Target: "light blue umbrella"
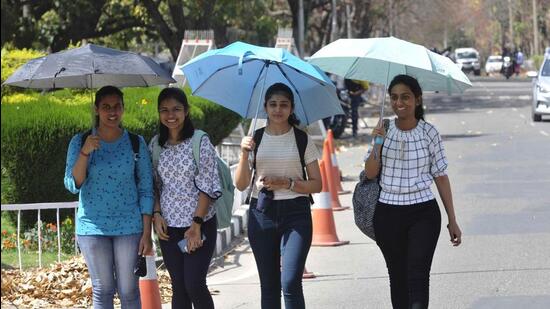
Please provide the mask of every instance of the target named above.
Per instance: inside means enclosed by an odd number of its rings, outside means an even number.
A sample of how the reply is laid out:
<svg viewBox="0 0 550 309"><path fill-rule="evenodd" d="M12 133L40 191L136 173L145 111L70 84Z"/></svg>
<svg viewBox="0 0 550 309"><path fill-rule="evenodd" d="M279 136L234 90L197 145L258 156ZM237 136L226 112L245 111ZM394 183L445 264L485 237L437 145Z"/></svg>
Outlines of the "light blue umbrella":
<svg viewBox="0 0 550 309"><path fill-rule="evenodd" d="M430 51L423 46L393 37L383 37L379 38L357 39L339 39L322 48L310 58L309 62L316 65L324 71L336 74L348 79L365 80L375 83L383 84L387 87L393 78L397 75L404 74L412 76L417 79L423 90L432 91L444 91L448 93L461 93L472 85L468 78L450 59ZM384 104L386 91L384 91L380 117L384 115Z"/></svg>
<svg viewBox="0 0 550 309"><path fill-rule="evenodd" d="M241 42L235 42L221 49L210 50L189 61L181 67L189 83L193 94L210 100L223 106L237 113L246 118L268 118L263 107L265 90L274 83L281 82L289 86L294 93L295 109L295 114L303 123L308 124L324 118L344 113L338 101L335 87L330 79L321 70L291 54L286 49L261 47Z"/></svg>

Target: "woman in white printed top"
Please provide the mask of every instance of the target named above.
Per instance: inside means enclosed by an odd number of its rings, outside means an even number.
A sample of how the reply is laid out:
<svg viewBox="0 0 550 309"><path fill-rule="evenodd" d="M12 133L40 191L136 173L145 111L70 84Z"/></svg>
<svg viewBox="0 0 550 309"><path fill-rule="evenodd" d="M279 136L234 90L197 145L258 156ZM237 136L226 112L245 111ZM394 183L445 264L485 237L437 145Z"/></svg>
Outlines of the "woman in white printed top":
<svg viewBox="0 0 550 309"><path fill-rule="evenodd" d="M172 286L172 308L214 308L213 301L206 284L206 277L216 243L217 231L216 211L213 205L215 200L221 196L221 187L218 175L215 149L206 135L201 138L199 162L194 162L192 139L195 130L189 116L190 108L185 94L180 88L164 88L158 96L159 134L151 140L150 149L153 154L155 182L154 227L159 239L164 262L170 275ZM188 242L186 248L177 244L184 239ZM198 173L195 177L195 172L198 167Z"/></svg>
<svg viewBox="0 0 550 309"><path fill-rule="evenodd" d="M312 239L312 224L309 194L321 191L321 181L318 163L319 152L309 136L295 126L300 123L294 114L294 97L290 88L284 84L277 83L270 86L266 92L264 105L268 118L267 126L256 131L253 137L244 137L241 143L241 157L236 173L236 187L242 191L251 183L252 171L248 158L251 151L255 151L255 160L251 166L256 169L252 187L252 197L248 225L248 235L259 273L261 288L261 308L281 308L281 289L283 290L286 309L305 308L302 286L302 275ZM305 176L304 167L307 172Z"/></svg>
<svg viewBox="0 0 550 309"><path fill-rule="evenodd" d="M441 138L435 127L424 120L424 111L422 103L422 90L417 80L407 75L398 75L393 79L388 88L392 108L398 118L390 122L387 134L381 124L373 129L373 141L376 136L384 137L384 145L375 145L365 161L365 170L367 178L372 179L380 174L381 191L374 217L374 228L377 244L383 253L390 277L391 297L393 308L410 308L419 309L428 307L429 299L429 273L441 226L441 216L438 204L430 188L431 183L435 182L446 211L448 219L448 230L453 247L461 244L461 231L456 221L449 179L446 172L447 163Z"/></svg>

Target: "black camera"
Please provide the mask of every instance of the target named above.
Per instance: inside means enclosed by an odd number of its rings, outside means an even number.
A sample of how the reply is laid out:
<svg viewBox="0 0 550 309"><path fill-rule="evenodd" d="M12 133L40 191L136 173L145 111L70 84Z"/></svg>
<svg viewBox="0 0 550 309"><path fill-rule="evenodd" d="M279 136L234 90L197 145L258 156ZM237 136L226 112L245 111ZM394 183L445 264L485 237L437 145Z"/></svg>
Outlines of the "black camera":
<svg viewBox="0 0 550 309"><path fill-rule="evenodd" d="M256 208L259 211L264 212L268 209L269 209L272 203L274 196L274 192L269 190L268 190L264 187L259 191L258 196Z"/></svg>

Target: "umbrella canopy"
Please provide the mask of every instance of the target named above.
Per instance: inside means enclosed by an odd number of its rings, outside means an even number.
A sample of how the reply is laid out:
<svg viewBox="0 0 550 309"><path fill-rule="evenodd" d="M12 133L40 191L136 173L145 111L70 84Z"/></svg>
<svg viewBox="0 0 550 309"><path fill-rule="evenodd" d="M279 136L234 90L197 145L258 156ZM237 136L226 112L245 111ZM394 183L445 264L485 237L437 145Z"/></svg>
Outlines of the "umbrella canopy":
<svg viewBox="0 0 550 309"><path fill-rule="evenodd" d="M450 59L430 51L423 46L393 37L383 37L381 38L357 39L339 39L322 48L310 58L309 62L316 65L323 70L332 73L351 79L366 80L375 83L383 84L387 86L396 75L404 74L416 77L423 90L432 91L445 91L449 93L461 93L472 85L468 78Z"/></svg>
<svg viewBox="0 0 550 309"><path fill-rule="evenodd" d="M127 52L91 44L88 44L82 47L59 52L31 60L18 69L3 84L27 88L45 89L68 88L98 88L108 85L120 87L128 87L133 86L140 87L172 83L177 82L151 58L131 52Z"/></svg>
<svg viewBox="0 0 550 309"><path fill-rule="evenodd" d="M277 82L284 83L294 91L295 114L302 122L309 124L315 121L338 114L344 114L338 100L335 87L330 79L316 67L298 58L284 49L276 48L261 47L241 42L235 42L221 49L210 50L189 61L181 67L194 94L208 99L236 112L246 118L266 118L267 116L263 107L265 88Z"/></svg>

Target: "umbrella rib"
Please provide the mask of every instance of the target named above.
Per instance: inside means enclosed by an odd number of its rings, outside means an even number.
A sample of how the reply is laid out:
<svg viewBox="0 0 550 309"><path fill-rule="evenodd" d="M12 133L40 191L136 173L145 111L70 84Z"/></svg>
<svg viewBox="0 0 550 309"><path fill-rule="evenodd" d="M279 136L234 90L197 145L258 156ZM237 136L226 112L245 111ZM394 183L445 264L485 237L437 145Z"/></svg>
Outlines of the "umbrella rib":
<svg viewBox="0 0 550 309"><path fill-rule="evenodd" d="M226 66L218 69L214 72L199 85L196 89L192 91L192 94L196 93L205 83L210 77L221 71L234 66L237 66L237 64L232 64L227 66ZM243 61L243 64L246 63L256 60L261 61L260 59L251 59Z"/></svg>
<svg viewBox="0 0 550 309"><path fill-rule="evenodd" d="M276 63L277 68L279 69L285 78L291 85L294 89L298 96L300 100L301 106L304 114L306 125L309 124L309 120L307 114L303 105L304 103L303 101L300 93L294 84L288 77L286 73L281 67L279 63Z"/></svg>
<svg viewBox="0 0 550 309"><path fill-rule="evenodd" d="M257 78L256 77L256 82L255 82L251 92L250 97L248 101L247 107L244 115L245 119L248 115L249 110L254 92L262 74L264 70L267 66L267 62L265 61L264 60L264 65L260 71ZM262 94L260 92L260 100Z"/></svg>

